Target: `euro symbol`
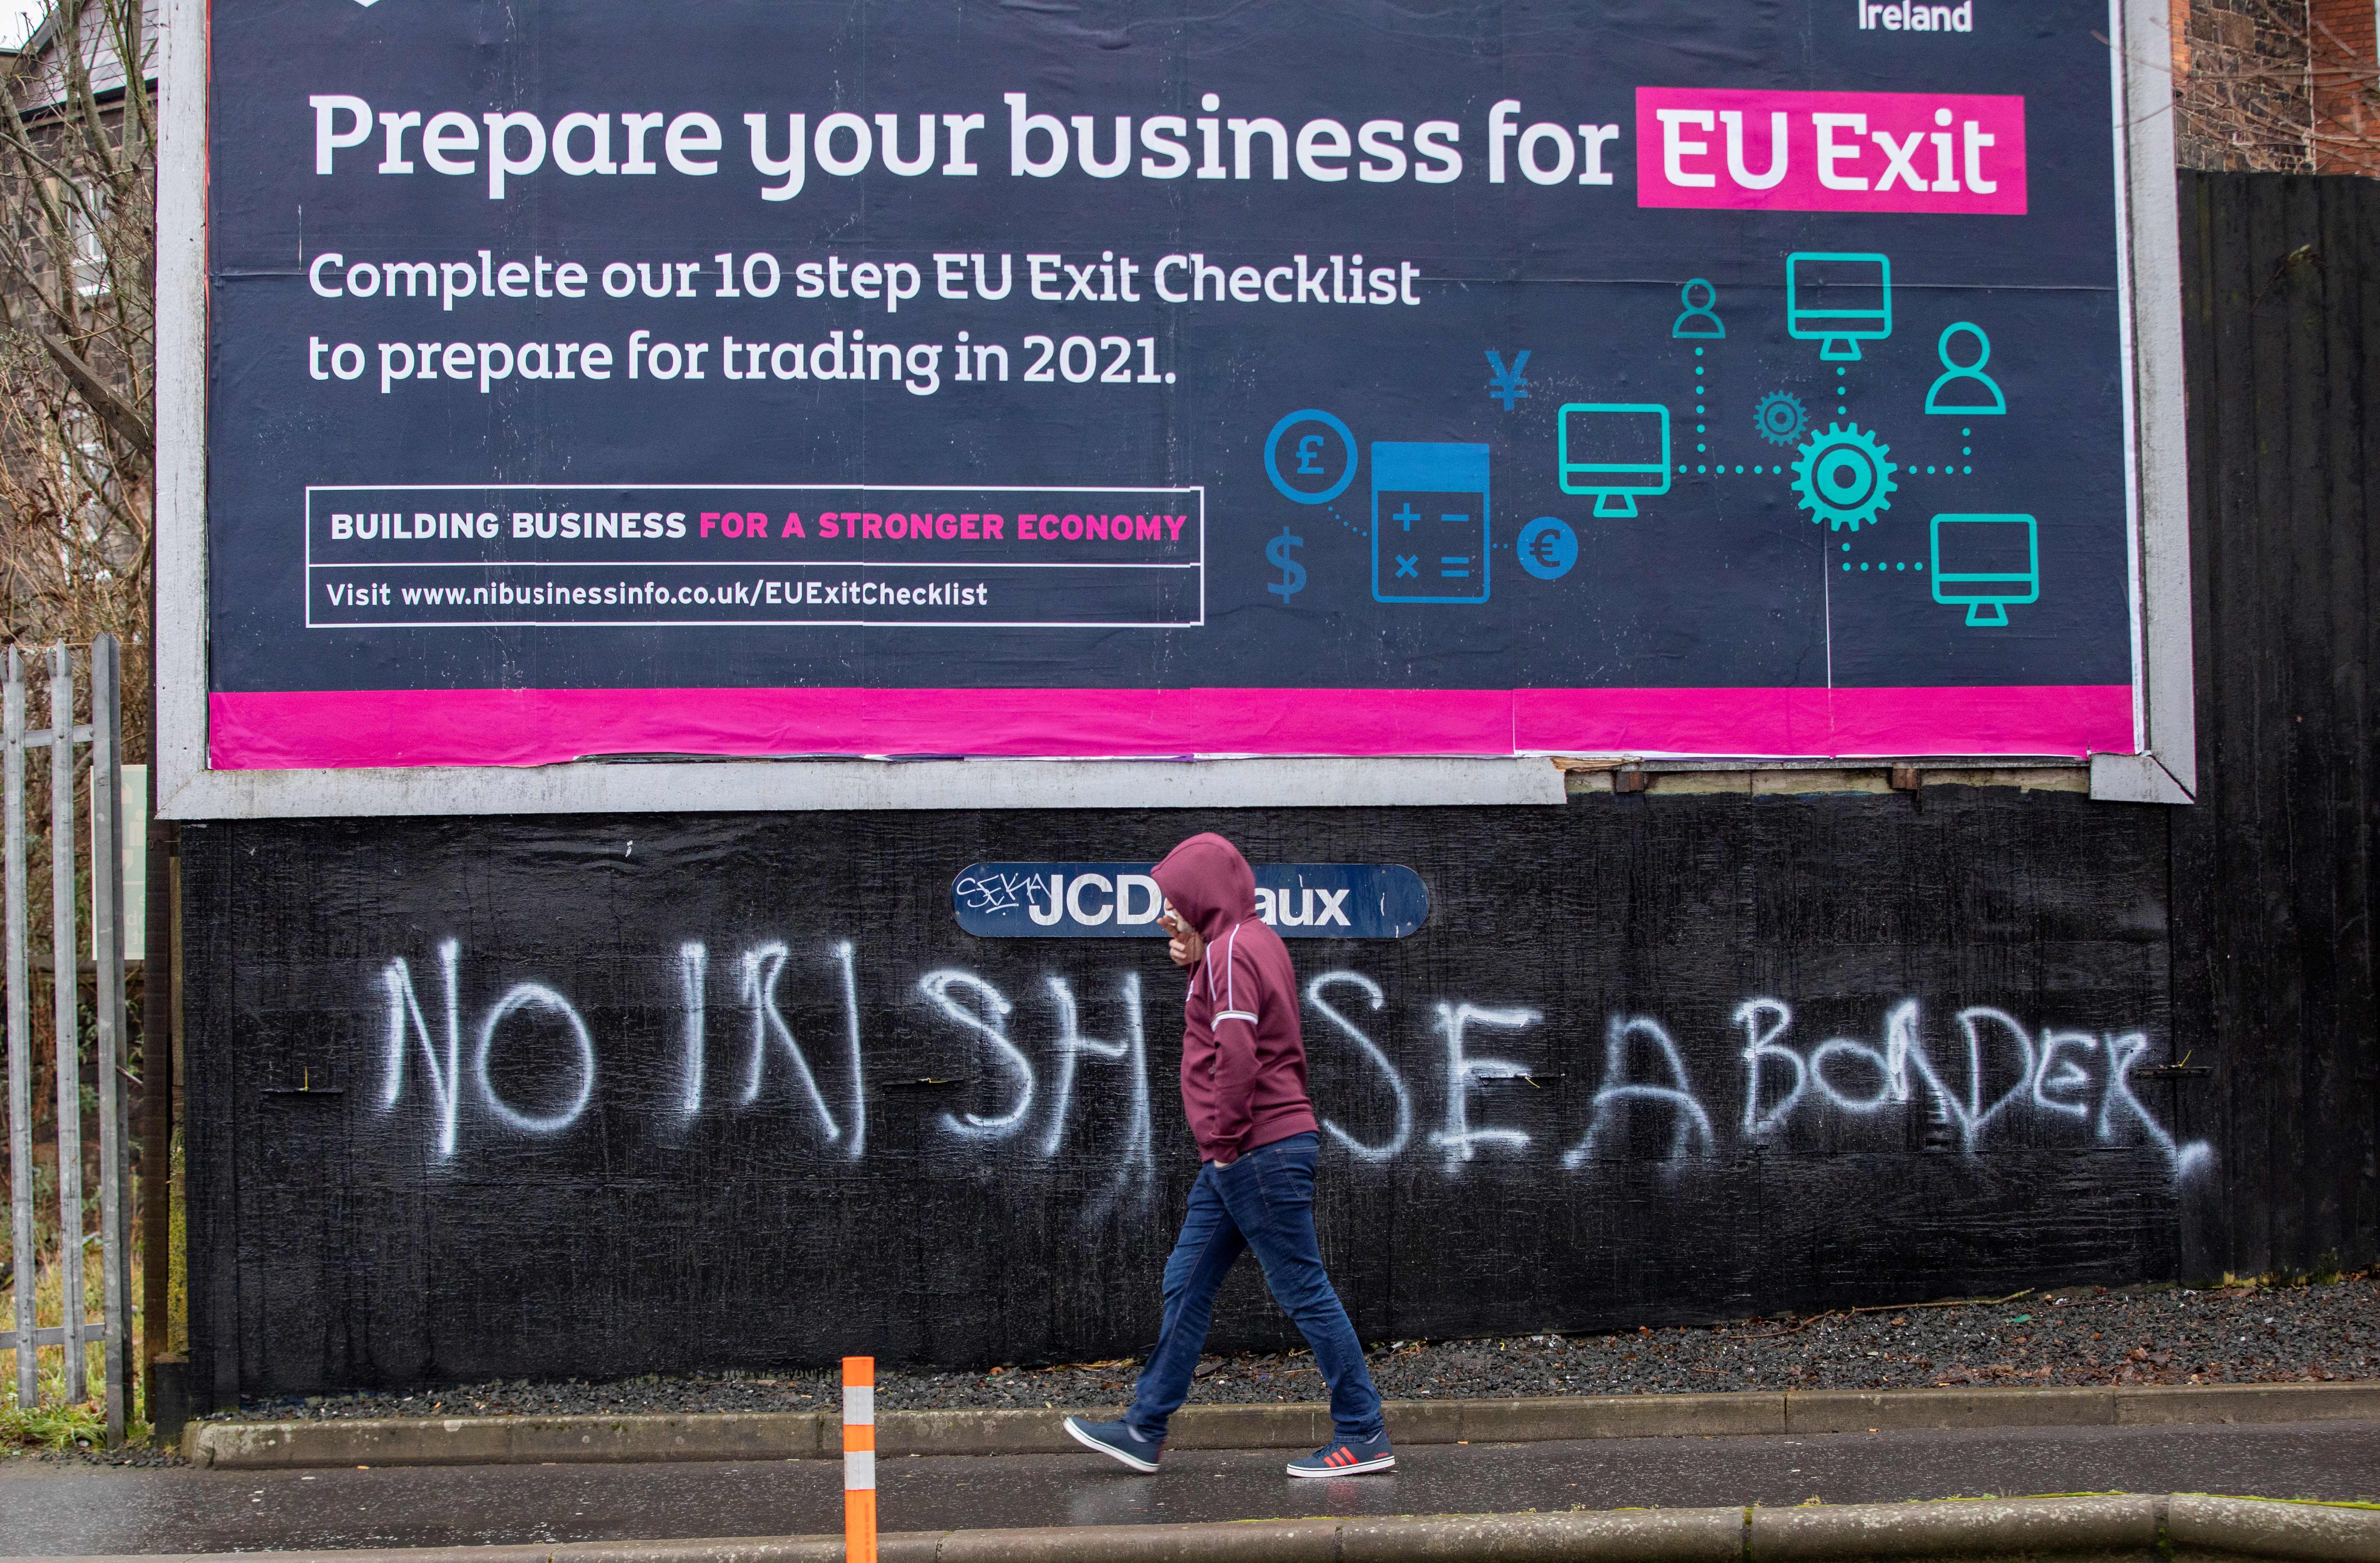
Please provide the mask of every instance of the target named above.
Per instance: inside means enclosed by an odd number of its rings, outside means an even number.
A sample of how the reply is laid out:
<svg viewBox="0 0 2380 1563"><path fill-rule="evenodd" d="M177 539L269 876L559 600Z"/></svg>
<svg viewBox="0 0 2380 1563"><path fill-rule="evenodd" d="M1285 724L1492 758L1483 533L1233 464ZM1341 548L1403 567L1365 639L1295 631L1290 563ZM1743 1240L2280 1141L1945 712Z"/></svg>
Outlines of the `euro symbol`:
<svg viewBox="0 0 2380 1563"><path fill-rule="evenodd" d="M1318 458L1324 443L1324 436L1319 433L1309 433L1300 438L1297 446L1298 464L1295 470L1296 475L1327 475Z"/></svg>
<svg viewBox="0 0 2380 1563"><path fill-rule="evenodd" d="M1522 567L1530 575L1540 580L1555 580L1566 575L1577 560L1576 536L1566 523L1555 517L1539 517L1524 526L1514 545Z"/></svg>

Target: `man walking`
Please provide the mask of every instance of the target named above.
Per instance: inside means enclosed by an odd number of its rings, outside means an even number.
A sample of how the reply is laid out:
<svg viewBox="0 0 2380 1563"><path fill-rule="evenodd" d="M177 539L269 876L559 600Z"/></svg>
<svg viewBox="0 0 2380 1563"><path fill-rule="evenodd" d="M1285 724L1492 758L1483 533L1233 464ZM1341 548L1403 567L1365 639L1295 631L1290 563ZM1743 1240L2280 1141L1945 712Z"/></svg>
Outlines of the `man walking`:
<svg viewBox="0 0 2380 1563"><path fill-rule="evenodd" d="M1299 1326L1330 1390L1333 1443L1286 1466L1293 1477L1326 1477L1384 1470L1395 1464L1380 1405L1354 1331L1323 1268L1311 1208L1319 1133L1308 1097L1294 970L1281 938L1256 915L1253 871L1235 847L1220 836L1202 832L1176 847L1152 873L1166 899L1171 958L1190 971L1181 1076L1184 1110L1203 1159L1176 1245L1164 1269L1161 1334L1123 1421L1095 1424L1070 1416L1063 1425L1075 1439L1139 1471L1156 1471L1169 1419L1185 1398L1206 1339L1217 1292L1241 1252L1253 1248L1273 1297Z"/></svg>

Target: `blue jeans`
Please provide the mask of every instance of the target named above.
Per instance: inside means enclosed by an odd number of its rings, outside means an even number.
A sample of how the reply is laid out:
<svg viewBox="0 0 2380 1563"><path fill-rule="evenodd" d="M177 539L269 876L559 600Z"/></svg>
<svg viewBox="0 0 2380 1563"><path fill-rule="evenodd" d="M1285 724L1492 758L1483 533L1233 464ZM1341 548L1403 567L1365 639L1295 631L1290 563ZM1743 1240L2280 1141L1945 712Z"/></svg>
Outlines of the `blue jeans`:
<svg viewBox="0 0 2380 1563"><path fill-rule="evenodd" d="M1125 1422L1145 1438L1162 1439L1170 1418L1185 1398L1208 1334L1216 1295L1242 1252L1254 1249L1271 1294L1301 1330L1329 1386L1335 1435L1360 1443L1385 1433L1380 1398L1369 1377L1361 1345L1324 1269L1316 1239L1312 1209L1318 1137L1309 1131L1262 1146L1222 1166L1205 1163L1193 1187L1180 1236L1164 1271L1161 1336L1139 1379Z"/></svg>

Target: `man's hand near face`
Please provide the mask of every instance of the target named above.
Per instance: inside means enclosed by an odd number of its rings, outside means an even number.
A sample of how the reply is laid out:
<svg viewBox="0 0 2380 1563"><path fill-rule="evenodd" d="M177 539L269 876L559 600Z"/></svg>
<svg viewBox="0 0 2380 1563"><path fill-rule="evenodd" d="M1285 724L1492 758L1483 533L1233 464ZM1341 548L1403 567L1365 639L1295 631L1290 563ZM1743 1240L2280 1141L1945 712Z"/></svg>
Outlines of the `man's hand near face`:
<svg viewBox="0 0 2380 1563"><path fill-rule="evenodd" d="M1162 924L1170 934L1169 954L1177 967L1186 968L1193 966L1202 959L1205 951L1205 941L1200 934L1183 920L1168 907L1163 916Z"/></svg>

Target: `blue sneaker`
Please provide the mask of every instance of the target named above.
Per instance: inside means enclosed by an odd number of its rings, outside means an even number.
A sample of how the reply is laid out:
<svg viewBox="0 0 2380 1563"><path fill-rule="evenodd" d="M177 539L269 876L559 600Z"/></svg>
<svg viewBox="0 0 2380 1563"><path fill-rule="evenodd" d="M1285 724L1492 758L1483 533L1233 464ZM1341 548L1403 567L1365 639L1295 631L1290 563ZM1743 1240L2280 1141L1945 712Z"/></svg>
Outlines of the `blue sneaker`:
<svg viewBox="0 0 2380 1563"><path fill-rule="evenodd" d="M1377 1471L1393 1467L1396 1461L1386 1432L1375 1439L1360 1442L1339 1439L1310 1455L1289 1463L1285 1469L1292 1477L1321 1478Z"/></svg>
<svg viewBox="0 0 2380 1563"><path fill-rule="evenodd" d="M1162 1442L1145 1439L1123 1423L1086 1423L1069 1415L1063 1422L1064 1431L1084 1447L1104 1454L1136 1471L1151 1474L1158 1470Z"/></svg>

